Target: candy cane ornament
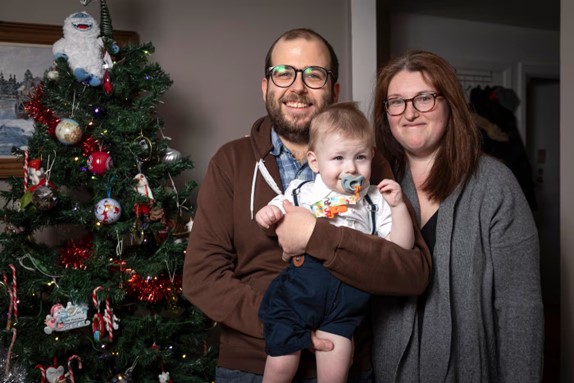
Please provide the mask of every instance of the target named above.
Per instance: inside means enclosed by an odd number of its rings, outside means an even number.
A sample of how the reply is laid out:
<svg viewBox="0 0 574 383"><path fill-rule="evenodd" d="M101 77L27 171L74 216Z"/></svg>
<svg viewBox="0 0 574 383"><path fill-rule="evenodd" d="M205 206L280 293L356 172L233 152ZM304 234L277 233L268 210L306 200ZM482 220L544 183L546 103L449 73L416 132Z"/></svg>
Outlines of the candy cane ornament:
<svg viewBox="0 0 574 383"><path fill-rule="evenodd" d="M82 369L82 363L81 358L77 355L73 355L68 358L68 374L70 378L70 382L73 383L75 383L74 373L72 368L71 364L73 360L77 360L78 365L78 369Z"/></svg>
<svg viewBox="0 0 574 383"><path fill-rule="evenodd" d="M28 150L25 150L24 155L24 192L27 192L28 186L28 181L29 173L28 175L29 169L28 171L29 161L29 154Z"/></svg>
<svg viewBox="0 0 574 383"><path fill-rule="evenodd" d="M108 334L108 341L113 342L113 331L119 328L118 322L119 320L113 313L111 307L109 298L106 298L105 303L104 315L100 314L100 302L97 298L97 292L104 288L101 286L97 286L92 293L92 299L96 312L94 315L92 325L94 340L98 342L103 338L104 328Z"/></svg>
<svg viewBox="0 0 574 383"><path fill-rule="evenodd" d="M12 291L8 286L8 281L7 277L5 273L3 273L3 280L5 287L6 285L8 295L9 297L9 305L8 312L6 329L8 330L10 328L11 324L11 320L13 309L13 300L12 295L13 295Z"/></svg>
<svg viewBox="0 0 574 383"><path fill-rule="evenodd" d="M46 372L45 368L41 365L39 364L34 367L40 369L42 378L41 383L46 383Z"/></svg>
<svg viewBox="0 0 574 383"><path fill-rule="evenodd" d="M10 329L12 322L12 317L14 317L14 322L16 322L18 317L17 296L17 291L16 270L13 264L9 264L9 266L12 271L12 287L10 288L8 283L8 279L5 273L3 273L3 281L7 289L9 297L9 307L8 314L6 330Z"/></svg>
<svg viewBox="0 0 574 383"><path fill-rule="evenodd" d="M12 350L16 339L16 328L11 328L12 333L12 337L10 345L6 356L5 369L5 376L8 377L9 375L11 358L12 354Z"/></svg>
<svg viewBox="0 0 574 383"><path fill-rule="evenodd" d="M95 288L92 293L92 301L94 306L97 312L98 311L99 313L99 302L97 299L97 293L99 290L103 290L103 286L99 286Z"/></svg>
<svg viewBox="0 0 574 383"><path fill-rule="evenodd" d="M9 266L12 271L12 295L11 299L12 299L14 322L17 322L18 316L18 307L17 288L16 268L13 264L9 264Z"/></svg>
<svg viewBox="0 0 574 383"><path fill-rule="evenodd" d="M93 318L92 325L93 337L96 342L100 342L104 332L104 321L102 316L99 311L99 302L97 298L97 293L99 290L103 290L103 286L98 286L93 290L92 295L92 301L96 311Z"/></svg>
<svg viewBox="0 0 574 383"><path fill-rule="evenodd" d="M106 299L106 305L105 309L104 320L106 324L106 329L108 333L108 336L109 342L113 342L113 329L112 316L113 316L111 308L109 301L109 299Z"/></svg>

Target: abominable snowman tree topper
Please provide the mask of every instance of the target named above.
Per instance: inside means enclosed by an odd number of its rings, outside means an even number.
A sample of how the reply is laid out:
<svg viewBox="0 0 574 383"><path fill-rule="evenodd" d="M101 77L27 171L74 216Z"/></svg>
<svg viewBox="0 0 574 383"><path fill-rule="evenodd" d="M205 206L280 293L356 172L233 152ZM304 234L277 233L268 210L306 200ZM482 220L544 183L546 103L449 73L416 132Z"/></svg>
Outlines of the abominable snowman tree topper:
<svg viewBox="0 0 574 383"><path fill-rule="evenodd" d="M53 50L54 58L57 59L62 57L67 59L69 67L71 68L77 81L86 83L92 86L97 86L101 85L105 68L104 51L104 44L100 34L100 29L98 24L94 18L86 12L79 12L69 15L65 20L63 30L65 36L53 44Z"/></svg>

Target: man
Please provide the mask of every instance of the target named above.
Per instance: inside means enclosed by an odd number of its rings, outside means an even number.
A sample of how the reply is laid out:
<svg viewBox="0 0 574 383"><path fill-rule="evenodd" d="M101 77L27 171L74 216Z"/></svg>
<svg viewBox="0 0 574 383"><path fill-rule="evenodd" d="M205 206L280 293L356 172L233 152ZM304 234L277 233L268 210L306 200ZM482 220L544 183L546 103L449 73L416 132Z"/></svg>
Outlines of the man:
<svg viewBox="0 0 574 383"><path fill-rule="evenodd" d="M215 382L260 382L266 360L262 325L258 317L259 306L268 285L286 265L281 259L306 252L321 260L336 277L349 284L375 294L414 295L423 292L430 278L430 256L417 228L415 249L406 250L381 238L364 234L352 229L336 227L323 220L309 220L310 215L305 209L287 206L287 213L277 229L279 239L268 237L253 219L253 212L257 211L276 195L281 193L293 178L312 179L312 173L305 160L310 119L326 106L337 101L339 93L337 57L329 43L314 31L306 29L295 29L282 34L269 49L265 64L265 76L262 81L262 91L268 114L254 123L250 136L224 144L212 158L198 195L197 210L186 254L183 279L184 295L210 318L218 322L221 328L219 358ZM370 369L369 326L366 322L356 337L355 356L349 381L368 382ZM378 155L373 161L372 179L377 183L384 178L393 178L389 164ZM309 352L302 357L297 379L314 377L313 353ZM331 345L314 338L315 348L327 351Z"/></svg>

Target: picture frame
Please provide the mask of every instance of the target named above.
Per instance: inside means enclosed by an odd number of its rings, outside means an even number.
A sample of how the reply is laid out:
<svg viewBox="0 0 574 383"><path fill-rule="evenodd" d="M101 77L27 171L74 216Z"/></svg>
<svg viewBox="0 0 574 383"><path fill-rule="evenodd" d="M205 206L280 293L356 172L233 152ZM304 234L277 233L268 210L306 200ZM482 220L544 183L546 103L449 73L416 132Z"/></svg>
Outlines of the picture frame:
<svg viewBox="0 0 574 383"><path fill-rule="evenodd" d="M50 57L45 58L52 61L51 50L51 46L58 40L63 37L63 27L59 25L35 24L31 23L9 22L0 21L0 45L18 48L20 47L28 49L31 47L50 48ZM6 155L0 155L0 180L10 177L23 177L24 173L23 166L23 159L14 156ZM114 39L119 46L125 45L129 43L139 43L139 36L135 31L114 30L113 35ZM5 72L4 76L9 76Z"/></svg>

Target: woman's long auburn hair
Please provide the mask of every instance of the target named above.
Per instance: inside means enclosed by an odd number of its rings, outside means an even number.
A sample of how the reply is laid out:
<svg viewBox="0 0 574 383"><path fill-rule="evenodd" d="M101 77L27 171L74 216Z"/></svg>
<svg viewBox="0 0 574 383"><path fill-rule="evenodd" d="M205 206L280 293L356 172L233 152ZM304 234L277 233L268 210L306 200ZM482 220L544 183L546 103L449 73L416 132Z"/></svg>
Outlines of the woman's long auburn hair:
<svg viewBox="0 0 574 383"><path fill-rule="evenodd" d="M444 135L428 177L422 186L422 190L434 201L442 202L460 185L466 184L477 170L481 149L481 136L474 122L461 85L455 71L447 61L434 53L418 50L412 50L389 61L379 72L376 85L374 105L374 122L377 146L378 150L385 156L392 166L396 178L400 181L404 178L407 164L407 158L404 149L394 137L391 131L384 103L387 97L390 82L400 71L420 72L425 80L439 93L447 104L450 112Z"/></svg>

